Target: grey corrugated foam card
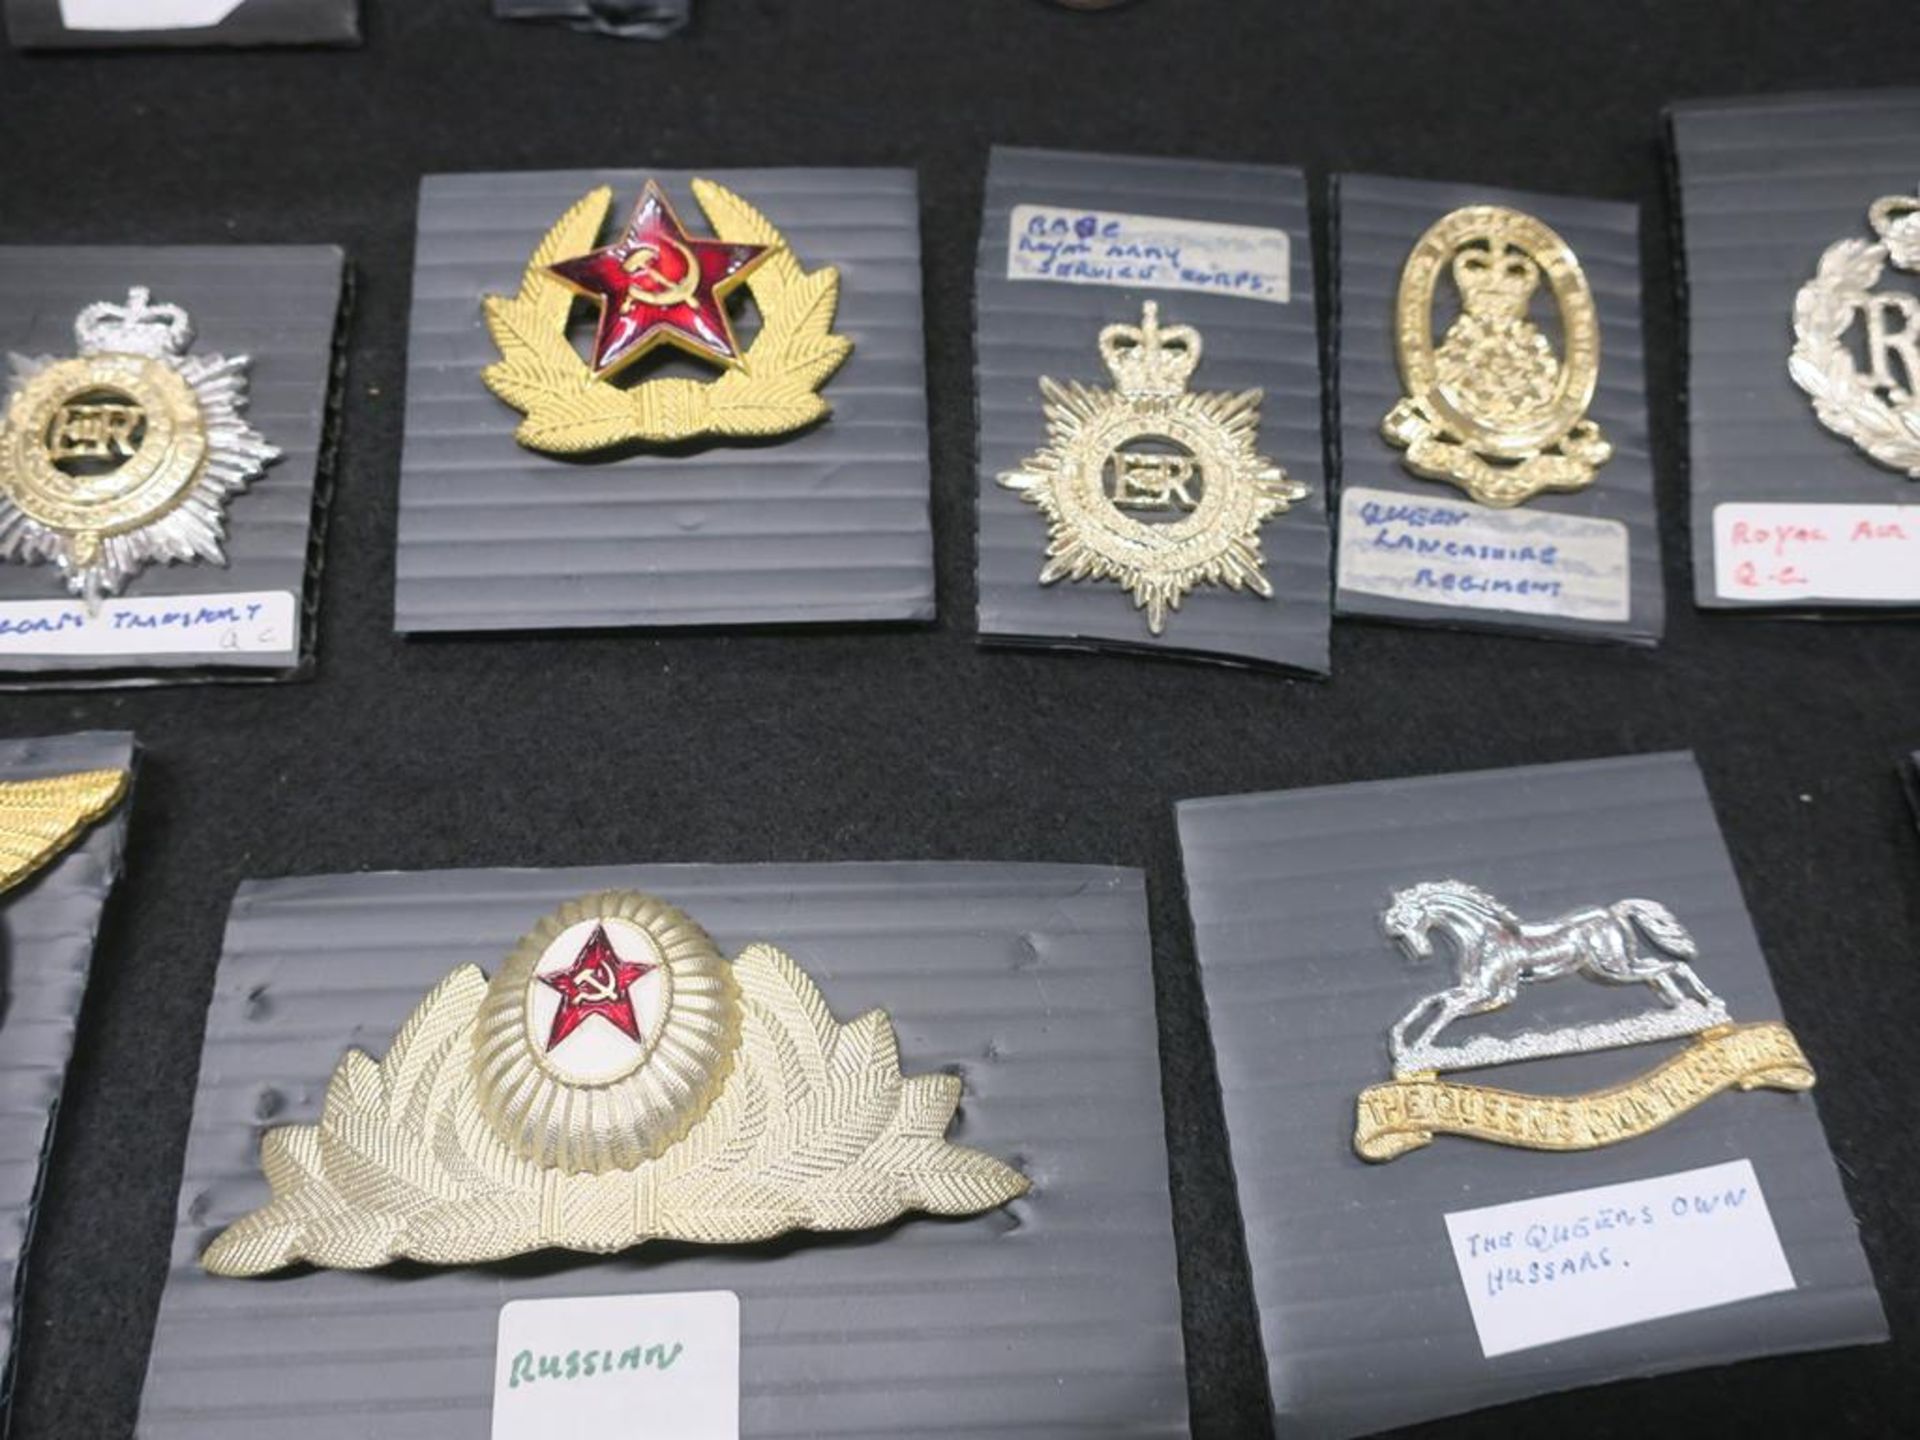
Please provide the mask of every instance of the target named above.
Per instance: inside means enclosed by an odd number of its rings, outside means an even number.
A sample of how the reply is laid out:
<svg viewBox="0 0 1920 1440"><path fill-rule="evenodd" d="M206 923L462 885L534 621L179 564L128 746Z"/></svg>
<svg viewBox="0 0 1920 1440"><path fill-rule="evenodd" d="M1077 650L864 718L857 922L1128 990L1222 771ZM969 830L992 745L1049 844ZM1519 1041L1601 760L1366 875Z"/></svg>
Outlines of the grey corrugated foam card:
<svg viewBox="0 0 1920 1440"><path fill-rule="evenodd" d="M351 46L360 43L359 0L4 0L8 32L13 45L23 49L69 49L307 45Z"/></svg>
<svg viewBox="0 0 1920 1440"><path fill-rule="evenodd" d="M1909 612L1920 606L1920 510L1852 509L1920 505L1920 487L1900 472L1877 464L1849 440L1828 430L1790 374L1796 295L1814 277L1827 247L1844 240L1873 241L1868 210L1883 195L1913 195L1920 172L1920 88L1690 102L1673 106L1668 115L1687 333L1686 383L1695 600L1702 607L1815 613L1840 606ZM1875 290L1920 292L1920 281L1889 266ZM1843 338L1859 367L1865 362L1857 313ZM1765 507L1842 506L1826 513ZM1890 522L1904 531L1897 543L1884 530Z"/></svg>
<svg viewBox="0 0 1920 1440"><path fill-rule="evenodd" d="M1329 539L1325 509L1320 372L1307 192L1302 172L1283 167L994 147L990 160L976 273L975 296L978 464L977 621L982 641L1065 648L1121 648L1236 663L1262 663L1324 676L1329 670ZM1212 393L1262 389L1258 449L1305 487L1304 497L1260 527L1270 598L1205 584L1188 593L1157 636L1124 588L1109 580L1038 584L1048 545L1048 523L1038 509L998 481L1046 442L1048 429L1038 382L1042 377L1112 388L1097 342L1105 325L1139 325L1144 301L1157 302L1162 326L1189 325L1201 333L1203 353L1188 388ZM1148 217L1165 233L1227 225L1281 232L1286 238L1286 299L1172 287L1012 278L1012 227L1018 207L1038 207L1054 217Z"/></svg>
<svg viewBox="0 0 1920 1440"><path fill-rule="evenodd" d="M1344 175L1335 179L1336 515L1336 614L1552 637L1656 644L1665 622L1660 543L1646 400L1641 305L1639 211L1631 204L1503 190L1479 185ZM1545 222L1565 240L1578 258L1593 299L1600 335L1599 381L1588 414L1612 445L1612 455L1582 491L1541 494L1504 513L1481 507L1450 483L1418 478L1382 434L1382 420L1405 393L1397 364L1395 310L1402 268L1415 244L1432 224L1457 207L1481 204L1508 206ZM1565 354L1550 288L1543 278L1531 314L1558 354ZM1451 300L1428 323L1437 338L1458 311Z"/></svg>
<svg viewBox="0 0 1920 1440"><path fill-rule="evenodd" d="M468 1440L487 1428L499 1307L520 1298L729 1289L741 1297L742 1436L765 1440L811 1437L1173 1437L1187 1434L1187 1409L1143 876L1138 871L1079 866L941 863L695 866L357 875L246 883L237 895L213 992L173 1248L138 1428L145 1440L320 1440L348 1427L363 1440ZM967 1087L952 1139L1016 1163L1034 1182L1030 1194L999 1210L957 1222L911 1218L876 1232L790 1238L741 1250L654 1243L605 1259L554 1253L472 1268L297 1273L259 1282L211 1278L197 1260L215 1232L267 1198L257 1159L263 1127L316 1119L331 1070L349 1045L379 1054L430 986L463 961L493 970L523 932L561 900L607 887L644 889L683 907L732 955L756 939L781 946L818 982L838 1018L884 1007L898 1029L904 1070L957 1072Z"/></svg>
<svg viewBox="0 0 1920 1440"><path fill-rule="evenodd" d="M1369 1164L1353 1151L1357 1094L1390 1078L1386 1031L1419 998L1445 984L1444 963L1415 966L1385 937L1380 918L1392 892L1425 880L1458 879L1485 889L1527 919L1638 896L1664 903L1699 942L1698 970L1737 1021L1779 1020L1783 1014L1699 771L1689 754L1655 755L1184 801L1177 809L1186 885L1279 1433L1327 1438L1356 1435L1576 1386L1766 1355L1884 1340L1886 1320L1811 1092L1728 1091L1641 1137L1596 1150L1546 1153L1444 1135L1389 1164ZM1792 1289L1484 1358L1444 1221L1446 1213L1660 1176L1742 1159L1751 1161L1795 1283ZM1494 1033L1619 1017L1645 1010L1645 988L1569 980L1526 988L1508 1015L1466 1023ZM1616 1083L1647 1068L1650 1046L1519 1062L1483 1072L1489 1084L1526 1092L1569 1094Z"/></svg>
<svg viewBox="0 0 1920 1440"><path fill-rule="evenodd" d="M62 1086L73 1046L102 913L122 866L130 799L126 799L45 868L0 899L0 964L4 964L4 985L0 987L0 1202L0 1412L11 1388L15 1312L25 1284L27 1253ZM134 738L125 732L86 732L53 737L0 741L0 783L39 779L85 770L134 767Z"/></svg>
<svg viewBox="0 0 1920 1440"><path fill-rule="evenodd" d="M522 416L486 388L480 372L500 357L482 319L483 296L516 294L531 253L562 213L598 184L614 187L614 222L624 223L650 172L614 170L428 176L421 185L401 472L395 628L403 633L928 621L934 610L917 181L906 169L790 169L693 171L731 189L775 224L804 268L838 267L841 282L834 331L853 340L852 353L820 389L832 413L804 432L760 442L714 441L564 460L519 446L513 435ZM685 172L654 171L690 231L708 233ZM712 369L676 356L655 373L710 380ZM742 344L752 343L752 310L737 316Z"/></svg>
<svg viewBox="0 0 1920 1440"><path fill-rule="evenodd" d="M331 486L347 303L343 252L331 246L0 247L0 354L74 356L77 313L96 300L124 304L132 287L147 287L155 303L185 307L195 330L191 353L250 356L247 420L282 456L226 504L225 566L201 562L148 565L91 619L53 564L0 563L0 688L150 684L205 680L289 680L311 674L317 640L320 544Z"/></svg>

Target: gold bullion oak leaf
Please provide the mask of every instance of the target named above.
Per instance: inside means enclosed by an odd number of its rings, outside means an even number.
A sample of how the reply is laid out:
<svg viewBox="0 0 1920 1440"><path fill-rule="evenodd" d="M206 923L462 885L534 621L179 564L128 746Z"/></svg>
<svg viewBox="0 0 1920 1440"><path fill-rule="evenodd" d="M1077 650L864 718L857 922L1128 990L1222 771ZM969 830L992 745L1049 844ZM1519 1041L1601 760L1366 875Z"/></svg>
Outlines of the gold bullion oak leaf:
<svg viewBox="0 0 1920 1440"><path fill-rule="evenodd" d="M719 240L771 247L769 255L747 280L763 324L739 366L710 381L661 376L627 389L597 378L567 337L568 317L576 295L548 272L547 267L592 249L603 228L614 196L610 187L598 187L575 204L550 230L530 258L517 296L486 296L483 315L503 358L482 371L482 379L497 396L526 415L515 436L527 448L562 454L588 453L635 441L666 443L702 436L763 437L788 433L825 417L832 407L816 392L852 351L851 339L832 333L840 276L832 265L805 271L773 225L754 207L718 183L695 178L691 185Z"/></svg>
<svg viewBox="0 0 1920 1440"><path fill-rule="evenodd" d="M738 1065L703 1118L655 1160L598 1174L564 1172L521 1159L497 1136L472 1098L468 1038L489 987L479 968L464 965L444 979L411 1016L382 1062L350 1050L334 1074L318 1125L283 1127L266 1135L261 1159L274 1199L223 1232L202 1256L207 1270L225 1276L255 1275L304 1260L332 1268L370 1268L400 1256L435 1264L478 1263L549 1246L609 1254L655 1238L728 1245L764 1240L795 1229L856 1230L880 1225L908 1211L971 1216L1026 1193L1027 1178L998 1159L945 1141L963 1083L947 1073L902 1077L893 1027L879 1010L839 1025L813 982L788 955L763 943L746 948L732 964L744 1007Z"/></svg>
<svg viewBox="0 0 1920 1440"><path fill-rule="evenodd" d="M60 775L42 779L0 783L0 894L22 884L67 849L86 828L109 813L125 793L129 775L124 769L101 769Z"/></svg>

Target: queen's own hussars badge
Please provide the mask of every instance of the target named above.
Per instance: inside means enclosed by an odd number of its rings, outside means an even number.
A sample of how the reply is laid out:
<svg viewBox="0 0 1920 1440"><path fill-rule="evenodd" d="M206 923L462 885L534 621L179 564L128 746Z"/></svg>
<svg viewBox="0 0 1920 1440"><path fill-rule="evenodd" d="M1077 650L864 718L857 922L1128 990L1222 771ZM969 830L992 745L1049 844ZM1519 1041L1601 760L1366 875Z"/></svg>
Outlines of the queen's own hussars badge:
<svg viewBox="0 0 1920 1440"><path fill-rule="evenodd" d="M1554 230L1531 216L1499 206L1477 205L1454 210L1434 224L1413 247L1401 273L1395 317L1399 371L1407 393L1381 422L1385 439L1406 451L1405 464L1415 475L1456 484L1481 505L1516 506L1542 492L1585 488L1613 449L1586 413L1596 390L1600 351L1599 327L1590 289L1574 252ZM1561 354L1531 316L1532 303L1544 277L1558 312ZM1435 343L1436 296L1443 272L1452 276L1459 310Z"/></svg>
<svg viewBox="0 0 1920 1440"><path fill-rule="evenodd" d="M741 1245L800 1229L835 1231L876 1227L911 1211L970 1216L1025 1194L1028 1180L999 1159L946 1142L963 1083L948 1073L902 1076L892 1023L877 1009L841 1025L799 965L772 945L753 944L730 961L685 913L644 893L609 891L567 902L528 933L490 981L471 964L453 971L422 1001L380 1062L350 1050L334 1074L319 1123L269 1130L260 1157L273 1199L220 1234L201 1258L213 1274L251 1276L300 1262L332 1268L370 1268L400 1257L441 1264L482 1262L549 1247L607 1254L655 1239Z"/></svg>
<svg viewBox="0 0 1920 1440"><path fill-rule="evenodd" d="M1868 210L1875 240L1845 239L1828 246L1820 259L1815 276L1799 289L1794 306L1795 345L1788 366L1794 382L1809 395L1820 422L1880 464L1920 480L1920 296L1911 289L1879 288L1888 267L1908 277L1920 275L1920 195L1881 197Z"/></svg>
<svg viewBox="0 0 1920 1440"><path fill-rule="evenodd" d="M1665 906L1643 898L1580 909L1546 922L1527 922L1491 896L1457 880L1421 883L1396 893L1381 919L1387 935L1416 963L1433 957L1440 936L1453 960L1455 984L1419 1000L1388 1032L1394 1079L1359 1095L1354 1147L1368 1161L1389 1161L1446 1133L1531 1149L1565 1151L1597 1148L1645 1134L1727 1089L1807 1090L1815 1075L1791 1032L1780 1022L1737 1023L1692 967L1699 953L1693 938ZM1651 1006L1624 1018L1441 1044L1441 1033L1462 1019L1494 1013L1514 1003L1524 986L1574 975L1615 986L1645 985L1653 998ZM1584 1095L1536 1095L1440 1080L1439 1073L1683 1038L1688 1045L1627 1082Z"/></svg>
<svg viewBox="0 0 1920 1440"><path fill-rule="evenodd" d="M1041 510L1049 522L1048 556L1038 581L1114 580L1127 588L1156 636L1187 593L1205 583L1272 597L1263 566L1259 527L1306 496L1306 487L1257 451L1261 391L1207 392L1187 389L1202 354L1202 336L1190 326L1161 327L1155 302L1145 302L1140 326L1111 325L1099 332L1099 350L1116 384L1114 390L1041 378L1049 443L999 481Z"/></svg>
<svg viewBox="0 0 1920 1440"><path fill-rule="evenodd" d="M515 434L525 447L558 455L588 453L636 443L662 444L706 437L772 437L792 432L824 418L830 406L816 393L852 350L850 339L832 332L840 279L834 266L805 270L772 223L735 193L710 180L694 179L692 189L715 232L707 237L688 231L657 182L648 181L628 223L611 243L595 248L613 201L610 187L598 187L574 205L543 238L526 266L517 296L486 296L483 312L501 358L482 373L488 388L525 415ZM635 377L639 362L669 349L720 372L708 381L668 373ZM744 286L759 311L760 328L748 343L738 337L728 298ZM569 318L577 298L592 302L595 330L583 357L568 335Z"/></svg>
<svg viewBox="0 0 1920 1440"><path fill-rule="evenodd" d="M74 325L79 354L73 358L11 356L14 384L0 429L0 559L57 564L69 590L94 607L150 563L198 561L224 565L225 505L280 454L244 421L249 357L189 353L194 339L189 316L175 304L153 305L147 289L135 288L124 306L102 302L83 309Z"/></svg>

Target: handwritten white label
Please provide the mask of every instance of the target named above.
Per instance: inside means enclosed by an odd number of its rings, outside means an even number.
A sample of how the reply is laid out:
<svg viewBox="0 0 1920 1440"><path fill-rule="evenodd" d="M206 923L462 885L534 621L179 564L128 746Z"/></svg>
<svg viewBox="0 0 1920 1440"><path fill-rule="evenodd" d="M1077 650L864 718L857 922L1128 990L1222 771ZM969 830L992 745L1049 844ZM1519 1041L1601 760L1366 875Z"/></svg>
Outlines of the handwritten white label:
<svg viewBox="0 0 1920 1440"><path fill-rule="evenodd" d="M1776 602L1865 601L1920 601L1920 505L1864 504L1721 503L1713 511L1716 593L1723 599Z"/></svg>
<svg viewBox="0 0 1920 1440"><path fill-rule="evenodd" d="M1463 500L1415 498L1384 490L1348 486L1342 493L1338 554L1339 588L1422 604L1507 611L1591 621L1622 622L1630 617L1629 533L1621 522L1527 509L1496 510Z"/></svg>
<svg viewBox="0 0 1920 1440"><path fill-rule="evenodd" d="M708 1292L523 1300L506 1303L499 1315L491 1440L578 1440L599 1435L633 1440L739 1440L739 1302L733 1292Z"/></svg>
<svg viewBox="0 0 1920 1440"><path fill-rule="evenodd" d="M1567 1339L1791 1289L1795 1284L1751 1163L1745 1159L1666 1176L1452 1213L1444 1217L1483 1353L1490 1358Z"/></svg>
<svg viewBox="0 0 1920 1440"><path fill-rule="evenodd" d="M1285 230L1039 205L1020 205L1013 208L1009 228L1008 279L1195 291L1280 303L1290 299L1290 241Z"/></svg>
<svg viewBox="0 0 1920 1440"><path fill-rule="evenodd" d="M207 28L217 25L237 10L244 0L59 0L62 19L67 29L90 31L148 31Z"/></svg>
<svg viewBox="0 0 1920 1440"><path fill-rule="evenodd" d="M237 654L286 653L295 647L298 637L296 597L286 592L107 598L92 616L79 599L0 601L0 655L111 657L223 652Z"/></svg>

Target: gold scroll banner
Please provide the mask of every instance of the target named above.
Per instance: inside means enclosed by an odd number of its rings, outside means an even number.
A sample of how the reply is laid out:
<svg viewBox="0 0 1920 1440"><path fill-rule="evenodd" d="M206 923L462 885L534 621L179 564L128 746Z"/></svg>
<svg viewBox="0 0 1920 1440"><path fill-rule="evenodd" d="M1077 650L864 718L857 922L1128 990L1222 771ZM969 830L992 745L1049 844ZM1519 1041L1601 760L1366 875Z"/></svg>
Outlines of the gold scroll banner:
<svg viewBox="0 0 1920 1440"><path fill-rule="evenodd" d="M1794 1091L1810 1089L1816 1077L1792 1033L1778 1021L1715 1027L1697 1036L1685 1049L1627 1083L1579 1096L1543 1096L1439 1080L1430 1076L1407 1078L1368 1088L1359 1095L1354 1147L1364 1160L1383 1162L1430 1143L1436 1134L1449 1134L1531 1149L1567 1151L1597 1148L1651 1132L1724 1090L1765 1087Z"/></svg>

